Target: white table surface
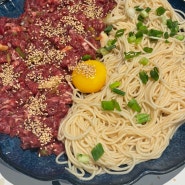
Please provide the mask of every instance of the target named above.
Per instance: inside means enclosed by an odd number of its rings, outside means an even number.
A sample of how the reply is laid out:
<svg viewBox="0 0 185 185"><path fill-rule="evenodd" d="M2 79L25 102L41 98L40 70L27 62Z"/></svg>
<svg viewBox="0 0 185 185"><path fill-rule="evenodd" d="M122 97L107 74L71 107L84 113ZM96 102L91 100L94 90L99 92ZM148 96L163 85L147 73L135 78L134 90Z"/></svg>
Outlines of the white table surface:
<svg viewBox="0 0 185 185"><path fill-rule="evenodd" d="M185 165L177 169L172 172L162 175L147 175L143 177L133 185L185 185ZM27 176L17 171L13 170L6 166L2 160L0 160L0 174L2 174L2 176L14 185L52 185L52 182L50 181L40 181ZM70 185L68 182L64 181L60 182L61 185ZM0 182L0 185L7 185L5 184L1 184L1 180Z"/></svg>

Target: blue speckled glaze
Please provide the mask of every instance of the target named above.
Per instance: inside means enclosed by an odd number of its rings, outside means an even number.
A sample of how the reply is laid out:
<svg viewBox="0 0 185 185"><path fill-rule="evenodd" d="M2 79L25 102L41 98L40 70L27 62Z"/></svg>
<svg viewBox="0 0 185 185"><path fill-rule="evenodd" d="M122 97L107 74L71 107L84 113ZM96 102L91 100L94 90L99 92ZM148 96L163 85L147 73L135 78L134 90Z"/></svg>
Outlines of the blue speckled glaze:
<svg viewBox="0 0 185 185"><path fill-rule="evenodd" d="M56 164L54 155L46 157L38 157L36 150L22 150L20 147L20 140L17 138L12 138L4 134L0 134L0 157L8 164L12 167L25 174L34 178L41 180L47 180L45 181L64 179L75 185L131 185L143 176L150 173L159 174L163 174L174 170L184 164L185 164L185 124L178 129L167 148L159 159L147 161L140 164L135 167L129 174L123 175L112 175L104 174L100 176L95 177L92 181L82 181L78 179L65 170L65 165L60 165ZM23 12L23 8L24 0L12 0L0 6L0 16L12 17L14 18L19 16ZM181 10L185 12L185 2L182 0L169 0L173 7ZM61 160L67 160L64 156Z"/></svg>
<svg viewBox="0 0 185 185"><path fill-rule="evenodd" d="M24 9L24 0L7 0L6 2L1 5L0 6L0 17L2 17L2 16L15 18L21 15Z"/></svg>

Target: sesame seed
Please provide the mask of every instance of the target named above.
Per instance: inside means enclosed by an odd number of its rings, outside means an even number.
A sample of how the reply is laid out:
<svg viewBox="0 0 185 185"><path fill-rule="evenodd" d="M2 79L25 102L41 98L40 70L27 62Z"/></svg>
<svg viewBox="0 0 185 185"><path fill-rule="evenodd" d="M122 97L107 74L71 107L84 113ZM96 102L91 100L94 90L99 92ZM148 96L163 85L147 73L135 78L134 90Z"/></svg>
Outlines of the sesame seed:
<svg viewBox="0 0 185 185"><path fill-rule="evenodd" d="M96 72L96 70L95 66L91 65L81 62L82 63L80 63L76 66L76 70L78 74L82 74L83 75L87 78L91 78L91 77L95 76Z"/></svg>

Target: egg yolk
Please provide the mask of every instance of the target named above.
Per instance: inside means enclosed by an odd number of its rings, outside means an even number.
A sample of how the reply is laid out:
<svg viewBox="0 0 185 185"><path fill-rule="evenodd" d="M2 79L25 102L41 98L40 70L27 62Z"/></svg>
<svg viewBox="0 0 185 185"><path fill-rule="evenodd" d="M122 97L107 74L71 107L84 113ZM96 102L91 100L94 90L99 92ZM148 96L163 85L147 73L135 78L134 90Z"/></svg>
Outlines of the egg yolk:
<svg viewBox="0 0 185 185"><path fill-rule="evenodd" d="M85 93L91 93L100 91L103 86L105 85L106 79L106 69L105 65L101 62L96 60L89 60L82 62L78 63L78 64L73 71L72 76L72 82L73 84L80 92Z"/></svg>

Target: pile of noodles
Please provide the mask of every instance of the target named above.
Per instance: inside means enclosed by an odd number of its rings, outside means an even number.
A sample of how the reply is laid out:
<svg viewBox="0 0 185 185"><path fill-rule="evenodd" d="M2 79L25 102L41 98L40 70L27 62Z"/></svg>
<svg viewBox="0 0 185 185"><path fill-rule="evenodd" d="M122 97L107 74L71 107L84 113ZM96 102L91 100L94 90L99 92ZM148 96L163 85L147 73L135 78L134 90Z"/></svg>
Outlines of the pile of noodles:
<svg viewBox="0 0 185 185"><path fill-rule="evenodd" d="M147 160L159 158L168 145L170 140L179 126L183 124L185 120L185 42L171 36L166 43L164 38L159 38L158 42L151 42L149 38L145 36L140 44L129 44L127 40L129 32L136 30L136 25L138 21L136 15L128 15L128 10L133 10L134 6L139 6L143 8L150 7L151 11L148 19L147 28L160 30L166 33L167 27L162 22L161 18L155 14L155 10L162 5L166 10L165 17L178 21L180 30L185 30L185 21L180 17L166 0L124 0L117 0L117 6L106 19L106 23L113 25L113 29L109 35L109 39L114 38L115 32L121 29L125 30L124 35L118 38L115 49L103 57L103 61L106 66L108 75L106 85L100 92L92 94L81 94L74 88L73 104L68 115L61 123L58 134L58 138L65 143L65 147L68 161L64 162L60 162L60 155L56 158L57 163L62 164L67 163L69 171L80 179L86 180L90 180L96 175L104 173L113 174L122 174L129 173L134 167L137 164ZM152 119L145 124L137 124L135 120L136 113L127 106L128 101L134 97L142 108L141 112L149 114ZM156 66L159 70L159 81L149 80L146 85L142 83L138 75L141 70L145 70L147 73ZM123 110L119 111L106 111L101 108L101 101L115 99ZM124 59L124 52L135 51L143 51L144 47L154 48L152 53L143 53L139 56L134 58L130 61ZM105 152L101 158L95 162L91 155L91 150L97 143L101 143ZM127 93L124 97L111 92L109 85L117 81L121 82L120 89ZM91 157L87 164L78 161L77 154L87 154ZM147 66L140 65L139 60L143 57L149 58L149 62ZM90 176L84 176L88 172Z"/></svg>

